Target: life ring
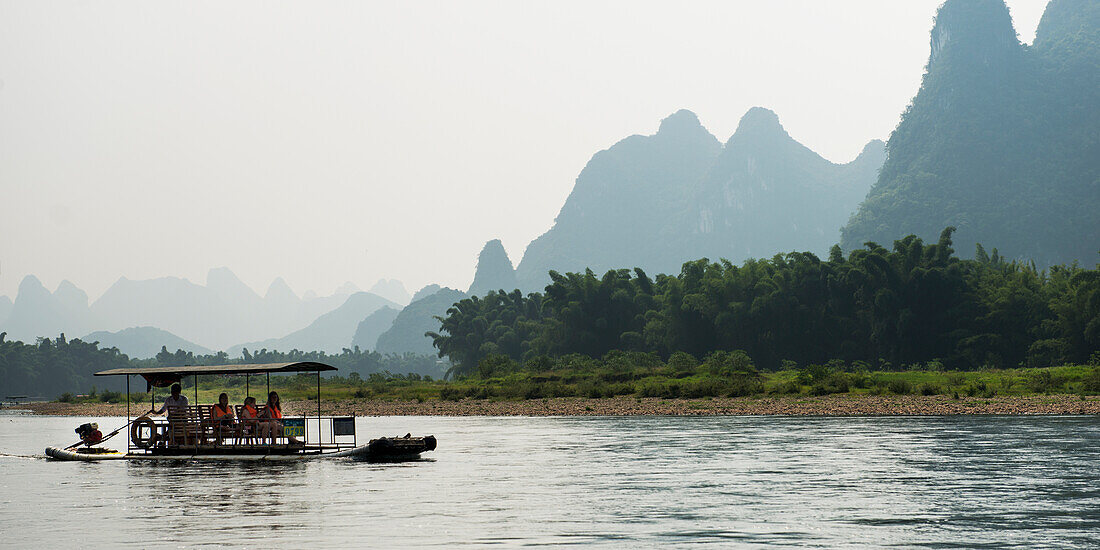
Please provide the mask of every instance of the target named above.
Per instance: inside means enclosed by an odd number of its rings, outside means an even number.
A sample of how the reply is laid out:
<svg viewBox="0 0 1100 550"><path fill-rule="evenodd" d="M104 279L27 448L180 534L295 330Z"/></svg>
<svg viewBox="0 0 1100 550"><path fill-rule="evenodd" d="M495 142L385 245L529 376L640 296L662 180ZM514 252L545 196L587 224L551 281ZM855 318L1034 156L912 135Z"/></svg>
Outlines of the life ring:
<svg viewBox="0 0 1100 550"><path fill-rule="evenodd" d="M132 443L136 446L145 449L152 447L156 439L155 423L149 418L145 416L137 419L132 423L130 433ZM149 431L149 437L142 437L142 427L148 427Z"/></svg>

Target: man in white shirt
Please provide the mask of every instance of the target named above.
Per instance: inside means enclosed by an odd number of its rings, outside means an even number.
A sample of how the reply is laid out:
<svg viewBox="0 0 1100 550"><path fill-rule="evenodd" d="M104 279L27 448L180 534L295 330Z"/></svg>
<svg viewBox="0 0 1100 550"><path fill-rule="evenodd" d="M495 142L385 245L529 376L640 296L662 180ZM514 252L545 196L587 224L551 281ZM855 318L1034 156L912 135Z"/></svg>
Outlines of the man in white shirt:
<svg viewBox="0 0 1100 550"><path fill-rule="evenodd" d="M181 385L177 383L171 386L170 395L166 398L163 406L159 410L151 411L155 414L162 414L170 407L184 407L188 406L188 401L186 397L181 394Z"/></svg>
<svg viewBox="0 0 1100 550"><path fill-rule="evenodd" d="M165 399L164 404L159 410L151 410L150 414L163 414L171 407L184 407L188 406L188 399L180 393L182 389L180 384L176 383L171 386L170 395ZM172 443L169 439L171 431L169 427L169 430L153 438L153 444L158 444L158 442L167 442ZM185 439L174 442L185 444L189 442Z"/></svg>

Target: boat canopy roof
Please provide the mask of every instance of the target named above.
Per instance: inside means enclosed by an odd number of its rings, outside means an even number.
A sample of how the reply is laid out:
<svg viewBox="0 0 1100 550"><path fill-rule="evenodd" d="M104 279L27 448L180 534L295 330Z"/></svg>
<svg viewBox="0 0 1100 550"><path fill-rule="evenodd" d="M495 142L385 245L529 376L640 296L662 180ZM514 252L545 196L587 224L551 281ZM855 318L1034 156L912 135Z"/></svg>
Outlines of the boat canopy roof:
<svg viewBox="0 0 1100 550"><path fill-rule="evenodd" d="M248 374L302 372L334 371L338 368L323 363L306 361L308 362L299 362L200 366L186 366L123 368L106 370L94 373L95 376L131 375L181 375Z"/></svg>

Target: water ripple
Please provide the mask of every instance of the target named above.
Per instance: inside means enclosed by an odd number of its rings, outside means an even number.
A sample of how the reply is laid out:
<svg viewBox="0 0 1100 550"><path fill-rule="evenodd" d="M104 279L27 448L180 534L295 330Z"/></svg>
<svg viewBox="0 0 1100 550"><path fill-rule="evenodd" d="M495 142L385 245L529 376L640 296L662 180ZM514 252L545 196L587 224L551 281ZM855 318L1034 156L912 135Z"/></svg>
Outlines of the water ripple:
<svg viewBox="0 0 1100 550"><path fill-rule="evenodd" d="M286 464L226 463L67 463L19 458L40 454L43 446L69 440L75 419L19 416L0 424L0 535L6 548L32 547L43 543L132 548L167 545L192 547L253 545L343 547L559 546L674 547L693 545L840 548L876 547L965 548L1093 548L1100 521L1100 425L1094 417L793 418L783 417L489 418L359 418L359 434L435 433L441 445L428 459L404 464L374 464L344 460Z"/></svg>

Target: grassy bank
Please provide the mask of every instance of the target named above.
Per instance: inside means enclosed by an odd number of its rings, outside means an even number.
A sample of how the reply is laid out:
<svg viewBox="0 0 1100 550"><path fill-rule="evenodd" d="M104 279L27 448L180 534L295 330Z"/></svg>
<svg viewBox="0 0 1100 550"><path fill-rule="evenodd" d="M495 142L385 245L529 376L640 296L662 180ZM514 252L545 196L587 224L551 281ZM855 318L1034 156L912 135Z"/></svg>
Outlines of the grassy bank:
<svg viewBox="0 0 1100 550"><path fill-rule="evenodd" d="M561 369L549 371L517 371L450 381L434 380L417 376L375 374L365 379L356 376L323 378L320 390L322 401L388 400L395 401L459 401L466 400L517 401L553 398L584 398L593 399L622 397L676 399L757 397L886 396L944 396L951 399L1042 396L1059 394L1100 395L1100 366L1064 366L1038 369L1027 368L958 372L927 369L899 371L869 370L834 364L762 373L734 363L720 369L703 366L679 367L673 362L644 366ZM223 390L233 403L241 403L247 391L244 377L212 376L200 378L197 401L211 404ZM314 376L271 376L271 389L279 392L284 401L314 401L318 390ZM118 403L126 396L112 392L94 392L84 396L63 395L58 401L70 403ZM264 380L254 376L247 392L262 399L268 389ZM146 406L151 402L149 393L131 393L131 400ZM196 389L185 381L184 394L194 401ZM158 388L156 398L158 407L168 390Z"/></svg>

